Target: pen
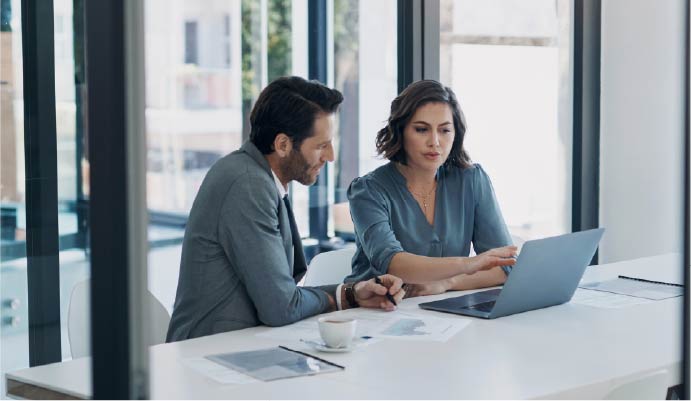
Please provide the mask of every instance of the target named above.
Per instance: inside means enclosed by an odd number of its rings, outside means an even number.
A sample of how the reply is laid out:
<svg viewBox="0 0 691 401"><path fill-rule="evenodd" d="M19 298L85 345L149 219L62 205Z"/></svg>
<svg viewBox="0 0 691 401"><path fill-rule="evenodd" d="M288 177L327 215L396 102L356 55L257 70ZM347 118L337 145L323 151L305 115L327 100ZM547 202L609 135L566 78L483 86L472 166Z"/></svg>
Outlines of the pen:
<svg viewBox="0 0 691 401"><path fill-rule="evenodd" d="M394 299L392 295L388 292L388 288L387 290L386 297L393 305L397 306L397 304ZM381 279L377 276L375 276L375 282L380 285L383 285Z"/></svg>
<svg viewBox="0 0 691 401"><path fill-rule="evenodd" d="M619 275L618 278L637 281L650 283L664 285L679 287L684 287L684 285L680 284L664 282L650 280L621 275Z"/></svg>
<svg viewBox="0 0 691 401"><path fill-rule="evenodd" d="M296 350L280 345L279 344L279 348L305 356L322 362L342 369L346 368L343 366L326 360L307 353Z"/></svg>

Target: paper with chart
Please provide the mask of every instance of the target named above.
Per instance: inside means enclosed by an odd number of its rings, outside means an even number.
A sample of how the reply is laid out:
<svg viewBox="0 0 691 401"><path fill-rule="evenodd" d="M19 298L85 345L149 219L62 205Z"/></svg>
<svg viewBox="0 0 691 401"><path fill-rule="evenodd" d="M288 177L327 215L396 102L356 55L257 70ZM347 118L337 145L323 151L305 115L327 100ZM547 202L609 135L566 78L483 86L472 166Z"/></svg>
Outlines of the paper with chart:
<svg viewBox="0 0 691 401"><path fill-rule="evenodd" d="M445 342L470 324L470 320L441 318L432 316L425 316L418 314L403 314L399 317L388 321L380 327L375 336L417 341L430 341Z"/></svg>
<svg viewBox="0 0 691 401"><path fill-rule="evenodd" d="M382 339L391 338L403 340L445 342L469 325L471 320L459 318L443 318L429 315L425 313L415 313L407 311L386 312L375 310L353 309L334 314L334 317L343 318L352 318L357 319L356 339L355 344L359 346L370 344ZM286 341L295 341L306 340L313 341L319 339L318 325L316 321L310 320L269 330L256 335L260 337Z"/></svg>

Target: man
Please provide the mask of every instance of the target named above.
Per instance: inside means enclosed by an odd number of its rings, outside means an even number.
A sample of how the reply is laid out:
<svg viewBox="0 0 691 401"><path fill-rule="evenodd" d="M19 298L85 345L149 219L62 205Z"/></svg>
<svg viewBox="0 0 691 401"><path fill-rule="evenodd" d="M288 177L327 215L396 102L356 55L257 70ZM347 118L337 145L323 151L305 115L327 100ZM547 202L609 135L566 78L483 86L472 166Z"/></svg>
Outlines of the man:
<svg viewBox="0 0 691 401"><path fill-rule="evenodd" d="M298 77L284 77L272 82L262 91L250 115L251 131L250 140L239 149L218 161L207 173L191 209L184 238L180 272L175 304L167 336L168 342L181 340L260 325L279 326L289 324L316 314L360 305L391 310L395 308L385 295L390 293L397 302L403 298L402 280L389 274L381 276L382 285L370 281L310 288L295 285L307 271L299 235L290 204L286 195L288 183L295 180L305 185L313 184L325 163L334 160L333 139L333 116L343 99L340 92Z"/></svg>

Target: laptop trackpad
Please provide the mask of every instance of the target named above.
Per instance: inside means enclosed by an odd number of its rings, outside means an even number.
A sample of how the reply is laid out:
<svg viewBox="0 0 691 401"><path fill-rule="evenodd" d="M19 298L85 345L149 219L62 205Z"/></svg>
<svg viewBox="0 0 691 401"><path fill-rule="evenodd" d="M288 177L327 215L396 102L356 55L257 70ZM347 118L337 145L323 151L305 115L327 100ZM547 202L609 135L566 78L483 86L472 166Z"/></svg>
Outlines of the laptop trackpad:
<svg viewBox="0 0 691 401"><path fill-rule="evenodd" d="M477 292L470 294L457 297L449 298L435 302L435 305L440 307L461 308L466 308L475 305L494 301L498 298L501 288L495 289Z"/></svg>
<svg viewBox="0 0 691 401"><path fill-rule="evenodd" d="M466 305L470 306L473 305L495 301L498 297L501 291L501 288L489 290L477 292L461 297L462 298L467 298Z"/></svg>

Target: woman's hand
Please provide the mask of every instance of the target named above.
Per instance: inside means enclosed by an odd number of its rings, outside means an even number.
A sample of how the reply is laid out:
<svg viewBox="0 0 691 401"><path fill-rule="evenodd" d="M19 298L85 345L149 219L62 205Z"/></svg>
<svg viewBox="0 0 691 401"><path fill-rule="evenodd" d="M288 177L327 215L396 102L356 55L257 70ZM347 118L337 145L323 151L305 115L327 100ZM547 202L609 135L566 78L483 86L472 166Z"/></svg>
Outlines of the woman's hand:
<svg viewBox="0 0 691 401"><path fill-rule="evenodd" d="M402 288L403 282L400 278L389 274L378 276L382 284L377 284L373 278L367 281L358 282L354 287L355 294L355 299L361 307L376 308L380 308L389 311L395 310L396 306L387 298L386 293L390 294L397 304L403 299L405 292Z"/></svg>
<svg viewBox="0 0 691 401"><path fill-rule="evenodd" d="M506 246L504 247L492 249L473 257L465 258L467 262L465 274L471 275L479 271L487 270L499 266L511 266L515 264L517 248L516 246Z"/></svg>

